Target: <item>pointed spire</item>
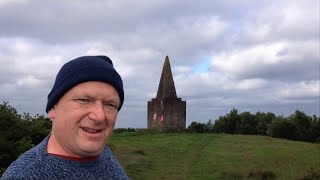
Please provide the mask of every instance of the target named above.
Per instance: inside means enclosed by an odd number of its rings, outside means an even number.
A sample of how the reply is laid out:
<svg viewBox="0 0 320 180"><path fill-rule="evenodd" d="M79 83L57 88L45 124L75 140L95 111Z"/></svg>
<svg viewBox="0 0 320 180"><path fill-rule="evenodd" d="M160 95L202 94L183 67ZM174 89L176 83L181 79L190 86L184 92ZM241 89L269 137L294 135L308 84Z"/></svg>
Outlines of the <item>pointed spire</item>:
<svg viewBox="0 0 320 180"><path fill-rule="evenodd" d="M174 82L171 70L171 68L168 56L166 56L160 80L156 98L177 98Z"/></svg>

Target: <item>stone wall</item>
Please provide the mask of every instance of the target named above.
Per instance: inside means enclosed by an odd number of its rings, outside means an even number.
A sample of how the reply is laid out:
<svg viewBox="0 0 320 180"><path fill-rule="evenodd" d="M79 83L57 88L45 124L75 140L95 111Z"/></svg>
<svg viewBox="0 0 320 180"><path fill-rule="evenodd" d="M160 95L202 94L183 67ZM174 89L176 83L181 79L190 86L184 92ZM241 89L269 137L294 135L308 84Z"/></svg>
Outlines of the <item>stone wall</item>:
<svg viewBox="0 0 320 180"><path fill-rule="evenodd" d="M181 98L173 98L159 99L155 98L150 101L148 101L148 129L155 129L161 131L184 131L185 129L186 123L185 118L186 120L186 102L181 100Z"/></svg>

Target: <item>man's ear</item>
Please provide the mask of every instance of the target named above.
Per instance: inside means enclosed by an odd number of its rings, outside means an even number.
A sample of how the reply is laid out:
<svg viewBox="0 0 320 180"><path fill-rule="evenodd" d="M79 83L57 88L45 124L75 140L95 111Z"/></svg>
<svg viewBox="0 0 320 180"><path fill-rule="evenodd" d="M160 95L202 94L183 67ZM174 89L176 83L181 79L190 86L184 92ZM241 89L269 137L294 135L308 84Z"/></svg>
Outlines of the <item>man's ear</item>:
<svg viewBox="0 0 320 180"><path fill-rule="evenodd" d="M48 115L50 119L54 119L55 115L55 107L53 107L48 113Z"/></svg>

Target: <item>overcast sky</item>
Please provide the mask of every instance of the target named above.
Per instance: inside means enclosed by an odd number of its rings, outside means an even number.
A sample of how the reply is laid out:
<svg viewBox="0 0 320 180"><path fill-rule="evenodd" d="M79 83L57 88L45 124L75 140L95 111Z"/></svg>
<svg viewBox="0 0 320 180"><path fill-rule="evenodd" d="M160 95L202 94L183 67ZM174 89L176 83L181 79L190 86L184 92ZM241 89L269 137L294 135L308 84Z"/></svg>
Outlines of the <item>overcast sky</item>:
<svg viewBox="0 0 320 180"><path fill-rule="evenodd" d="M0 0L0 101L7 101L21 113L26 113L46 115L45 108L48 94L53 85L55 76L62 65L69 60L85 55L107 55L112 59L115 67L124 79L125 97L124 105L119 114L116 127L147 128L147 102L156 96L165 55L169 56L178 96L187 102L187 126L193 121L206 122L210 119L214 120L236 108L240 112L248 111L252 113L261 112L272 112L278 115L292 115L296 109L304 111L308 115L320 115L320 89L319 0L205 0L193 1L181 0L89 0Z"/></svg>

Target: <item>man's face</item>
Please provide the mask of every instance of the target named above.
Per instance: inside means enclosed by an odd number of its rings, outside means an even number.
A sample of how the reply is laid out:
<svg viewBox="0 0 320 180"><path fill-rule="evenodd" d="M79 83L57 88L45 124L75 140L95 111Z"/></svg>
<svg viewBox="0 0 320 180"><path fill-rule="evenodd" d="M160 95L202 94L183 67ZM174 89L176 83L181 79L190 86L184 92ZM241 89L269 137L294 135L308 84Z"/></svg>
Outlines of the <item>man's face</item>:
<svg viewBox="0 0 320 180"><path fill-rule="evenodd" d="M114 87L108 84L101 82L91 81L89 82L81 83L69 90L49 112L49 116L52 120L52 133L50 138L54 145L54 152L61 154L80 157L95 156L101 154L106 142L111 135L115 124L119 105L120 105L120 101L118 93Z"/></svg>

